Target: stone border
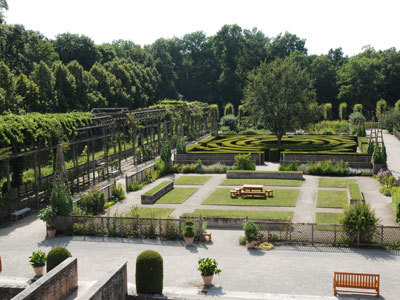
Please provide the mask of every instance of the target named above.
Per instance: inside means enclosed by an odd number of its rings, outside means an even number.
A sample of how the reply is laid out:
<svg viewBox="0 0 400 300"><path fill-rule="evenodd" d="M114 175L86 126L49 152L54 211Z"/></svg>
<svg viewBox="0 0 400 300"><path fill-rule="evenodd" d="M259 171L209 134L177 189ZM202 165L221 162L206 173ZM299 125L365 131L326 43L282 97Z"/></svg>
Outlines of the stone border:
<svg viewBox="0 0 400 300"><path fill-rule="evenodd" d="M78 273L77 258L68 258L61 263L49 272L45 274L31 285L12 299L13 300L45 300L49 299L56 300L62 299L69 295L73 291L77 289L78 283Z"/></svg>
<svg viewBox="0 0 400 300"><path fill-rule="evenodd" d="M260 225L264 222L275 223L281 223L286 224L291 222L287 220L277 219L276 219L242 218L236 217L238 218L220 217L202 217L203 221L207 222L207 228L226 228L239 229L243 229L243 225L246 220L251 220L255 222L255 223L259 222ZM194 218L192 217L187 217L181 216L180 218L184 220Z"/></svg>
<svg viewBox="0 0 400 300"><path fill-rule="evenodd" d="M229 166L233 165L235 156L241 154L248 154L246 153L188 153L184 154L175 154L174 159L174 164L188 164L195 163L200 159L204 165L210 165L218 163L224 164ZM251 159L258 165L264 164L263 153L251 153Z"/></svg>
<svg viewBox="0 0 400 300"><path fill-rule="evenodd" d="M1 284L0 282L0 300L7 300L11 299L15 296L22 292L28 285L27 283L21 284Z"/></svg>
<svg viewBox="0 0 400 300"><path fill-rule="evenodd" d="M141 204L152 204L156 202L157 200L170 191L174 188L174 183L172 180L170 183L163 187L152 195L148 195L142 194L141 197Z"/></svg>
<svg viewBox="0 0 400 300"><path fill-rule="evenodd" d="M300 180L304 180L303 173L304 172L295 172L265 171L236 171L232 170L234 171L227 171L226 176L227 179L285 179Z"/></svg>
<svg viewBox="0 0 400 300"><path fill-rule="evenodd" d="M104 276L95 283L83 296L78 298L90 300L100 300L104 299L111 300L115 300L126 299L128 290L127 275L127 261L123 264L115 267Z"/></svg>

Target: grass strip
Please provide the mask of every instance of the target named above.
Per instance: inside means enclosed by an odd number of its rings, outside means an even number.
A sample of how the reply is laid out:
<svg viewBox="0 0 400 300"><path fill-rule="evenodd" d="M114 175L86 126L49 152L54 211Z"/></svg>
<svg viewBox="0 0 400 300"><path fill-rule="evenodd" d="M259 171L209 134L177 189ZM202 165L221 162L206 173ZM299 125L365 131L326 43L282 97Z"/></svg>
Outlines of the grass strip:
<svg viewBox="0 0 400 300"><path fill-rule="evenodd" d="M299 180L275 179L226 179L219 185L224 186L240 186L246 184L254 184L268 186L283 186L296 187L300 187L303 181Z"/></svg>
<svg viewBox="0 0 400 300"><path fill-rule="evenodd" d="M182 216L192 216L196 217L201 215L204 217L212 217L235 218L243 218L247 217L257 219L255 218L268 219L275 219L288 220L293 218L294 213L287 211L262 211L256 210L258 211L240 210L229 210L197 209L192 213L186 213Z"/></svg>
<svg viewBox="0 0 400 300"><path fill-rule="evenodd" d="M343 208L347 203L348 205L348 198L347 191L335 190L319 190L318 193L317 207L324 208Z"/></svg>
<svg viewBox="0 0 400 300"><path fill-rule="evenodd" d="M196 191L199 189L197 188L177 188L175 187L174 189L170 191L159 199L156 203L159 204L180 204L182 203L188 198Z"/></svg>
<svg viewBox="0 0 400 300"><path fill-rule="evenodd" d="M127 213L122 216L125 217L129 217L150 218L165 218L169 216L174 210L173 208L156 208L138 207L134 207Z"/></svg>
<svg viewBox="0 0 400 300"><path fill-rule="evenodd" d="M217 188L201 205L222 205L245 206L265 206L288 207L292 207L296 206L297 197L300 190L294 189L279 189L273 190L273 197L261 198L249 198L243 199L239 197L237 198L230 198L230 189L226 188Z"/></svg>
<svg viewBox="0 0 400 300"><path fill-rule="evenodd" d="M206 183L211 177L212 176L181 176L173 183L176 185L202 185Z"/></svg>
<svg viewBox="0 0 400 300"><path fill-rule="evenodd" d="M172 181L164 181L162 182L153 188L143 194L146 195L151 195L155 193L160 190L160 189L164 187Z"/></svg>
<svg viewBox="0 0 400 300"><path fill-rule="evenodd" d="M321 212L317 212L316 215L315 219L317 224L315 228L315 230L322 231L334 231L334 226L326 226L326 225L335 224L340 224L340 221L344 215L343 213L333 213ZM343 231L343 229L341 226L337 226L337 231ZM324 225L320 224L325 224L325 226Z"/></svg>
<svg viewBox="0 0 400 300"><path fill-rule="evenodd" d="M356 183L355 179L340 179L324 178L320 178L319 181L319 187L336 188L347 188L349 184Z"/></svg>
<svg viewBox="0 0 400 300"><path fill-rule="evenodd" d="M353 199L358 200L362 200L362 197L358 184L354 183L350 183L352 184L349 184L350 198Z"/></svg>

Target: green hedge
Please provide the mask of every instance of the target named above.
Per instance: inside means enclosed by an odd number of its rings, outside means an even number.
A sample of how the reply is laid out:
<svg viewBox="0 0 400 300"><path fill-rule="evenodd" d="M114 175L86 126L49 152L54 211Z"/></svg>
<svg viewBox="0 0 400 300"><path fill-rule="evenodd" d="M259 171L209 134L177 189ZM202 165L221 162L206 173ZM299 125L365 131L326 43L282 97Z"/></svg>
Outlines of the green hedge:
<svg viewBox="0 0 400 300"><path fill-rule="evenodd" d="M319 153L323 152L331 154L347 153L352 154L356 153L358 145L358 140L356 136L313 135L298 135L284 136L281 143L278 147L278 142L275 135L225 135L223 136L213 137L209 138L187 148L188 153L263 153L267 156L271 154L270 151L275 152L271 149L280 149L286 153L291 152L302 153ZM265 158L271 160L271 158Z"/></svg>
<svg viewBox="0 0 400 300"><path fill-rule="evenodd" d="M232 173L237 172L244 173L242 172L255 173L304 173L301 171L259 171L243 170L229 170L225 173Z"/></svg>
<svg viewBox="0 0 400 300"><path fill-rule="evenodd" d="M400 224L400 189L399 187L395 187L391 189L392 201L392 206L395 217L397 222Z"/></svg>

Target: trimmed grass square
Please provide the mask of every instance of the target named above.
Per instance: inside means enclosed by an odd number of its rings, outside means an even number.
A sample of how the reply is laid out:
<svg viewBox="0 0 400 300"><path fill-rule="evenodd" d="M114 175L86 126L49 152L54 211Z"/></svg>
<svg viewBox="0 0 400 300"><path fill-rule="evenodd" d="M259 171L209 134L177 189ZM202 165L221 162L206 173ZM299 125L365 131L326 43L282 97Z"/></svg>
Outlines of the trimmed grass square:
<svg viewBox="0 0 400 300"><path fill-rule="evenodd" d="M324 178L320 178L319 181L319 187L336 188L347 188L349 184L356 183L355 179L338 179Z"/></svg>
<svg viewBox="0 0 400 300"><path fill-rule="evenodd" d="M342 213L334 213L318 212L317 211L315 220L318 225L315 226L315 230L320 231L334 231L334 226L326 226L326 225L331 224L340 224L340 221L344 214ZM340 232L344 230L341 226L337 226L337 231ZM325 224L324 225L320 225L323 224Z"/></svg>
<svg viewBox="0 0 400 300"><path fill-rule="evenodd" d="M358 184L354 183L355 184L349 184L349 188L350 196L351 199L360 200L362 200L362 197Z"/></svg>
<svg viewBox="0 0 400 300"><path fill-rule="evenodd" d="M141 218L165 218L173 212L175 210L172 208L156 208L138 207L134 207L132 210L122 216L125 217L137 217L137 215Z"/></svg>
<svg viewBox="0 0 400 300"><path fill-rule="evenodd" d="M316 219L315 219L317 224L340 224L340 219L343 217L344 213L336 213L320 212L316 212Z"/></svg>
<svg viewBox="0 0 400 300"><path fill-rule="evenodd" d="M219 185L224 186L241 186L245 184L251 184L269 186L283 186L296 187L300 187L303 181L299 180L295 180L277 179L226 179Z"/></svg>
<svg viewBox="0 0 400 300"><path fill-rule="evenodd" d="M158 191L159 190L164 187L172 181L164 181L162 182L148 191L144 193L146 194L144 195L151 195Z"/></svg>
<svg viewBox="0 0 400 300"><path fill-rule="evenodd" d="M236 218L243 218L247 217L252 218L271 219L275 219L288 220L288 219L292 220L294 213L287 211L263 211L233 210L221 210L215 209L217 210L207 209L197 209L192 213L186 213L182 216L198 216L202 215L204 217L213 217Z"/></svg>
<svg viewBox="0 0 400 300"><path fill-rule="evenodd" d="M230 188L218 188L201 204L206 205L223 205L246 206L267 206L288 207L292 207L296 206L297 197L298 197L299 190L295 189L277 189L273 190L273 197L269 197L262 199L258 198L248 198L244 199L240 198L230 198Z"/></svg>
<svg viewBox="0 0 400 300"><path fill-rule="evenodd" d="M318 193L317 207L326 208L343 208L347 203L348 205L348 200L347 189L346 191L336 190L319 190Z"/></svg>
<svg viewBox="0 0 400 300"><path fill-rule="evenodd" d="M180 176L176 181L175 179L174 185L202 185L206 183L211 177L212 176Z"/></svg>
<svg viewBox="0 0 400 300"><path fill-rule="evenodd" d="M166 194L159 199L156 203L159 204L180 204L182 203L188 198L196 191L199 189L197 188L174 188Z"/></svg>

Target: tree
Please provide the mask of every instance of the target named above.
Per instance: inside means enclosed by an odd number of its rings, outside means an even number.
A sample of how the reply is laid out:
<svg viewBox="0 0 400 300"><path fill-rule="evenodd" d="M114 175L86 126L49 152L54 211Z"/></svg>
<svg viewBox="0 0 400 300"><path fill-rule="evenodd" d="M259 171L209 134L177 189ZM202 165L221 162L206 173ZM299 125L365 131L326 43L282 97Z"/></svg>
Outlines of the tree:
<svg viewBox="0 0 400 300"><path fill-rule="evenodd" d="M272 61L276 58L284 58L288 56L293 52L297 50L306 54L308 50L305 46L305 40L300 38L295 35L288 32L286 32L283 36L280 32L267 47L267 51L268 61Z"/></svg>
<svg viewBox="0 0 400 300"><path fill-rule="evenodd" d="M20 102L21 107L27 112L36 112L40 111L39 94L39 89L37 85L24 74L19 74L16 80L16 93L21 99L21 104Z"/></svg>
<svg viewBox="0 0 400 300"><path fill-rule="evenodd" d="M64 64L68 64L70 62L74 60L78 61L84 68L85 70L89 70L93 65L100 57L100 53L97 48L93 41L87 36L68 33L57 35L56 39L54 42L54 48L59 55Z"/></svg>
<svg viewBox="0 0 400 300"><path fill-rule="evenodd" d="M53 69L55 80L55 86L54 86L58 101L57 112L64 113L72 110L76 107L76 103L74 103L74 96L76 87L75 80L74 76L72 76L68 69L64 64L58 62L53 64Z"/></svg>
<svg viewBox="0 0 400 300"><path fill-rule="evenodd" d="M31 75L31 78L39 88L39 101L40 112L55 112L58 105L55 90L54 92L55 79L54 75L50 68L43 62L40 62L40 64L35 64L34 69Z"/></svg>
<svg viewBox="0 0 400 300"><path fill-rule="evenodd" d="M278 141L280 145L282 137L288 130L305 125L312 120L312 112L311 108L315 103L315 91L312 85L313 83L308 72L300 67L292 58L288 57L284 59L277 59L270 63L262 62L258 68L249 73L248 84L243 92L245 96L244 101L245 108L250 112L252 119L262 124L276 134Z"/></svg>
<svg viewBox="0 0 400 300"><path fill-rule="evenodd" d="M0 24L3 24L4 22L5 17L4 16L4 12L2 11L7 10L8 10L8 5L6 0L0 0Z"/></svg>
<svg viewBox="0 0 400 300"><path fill-rule="evenodd" d="M332 104L330 103L327 103L323 104L323 115L325 120L331 120L332 118Z"/></svg>
<svg viewBox="0 0 400 300"><path fill-rule="evenodd" d="M347 104L346 102L342 102L341 104L340 102L339 109L339 114L340 120L346 120L347 118Z"/></svg>
<svg viewBox="0 0 400 300"><path fill-rule="evenodd" d="M4 95L4 104L3 110L9 110L15 112L17 107L15 95L15 80L14 76L10 71L8 67L4 62L0 61L0 87L3 91ZM1 109L1 104L0 107Z"/></svg>
<svg viewBox="0 0 400 300"><path fill-rule="evenodd" d="M387 104L386 100L382 99L380 99L376 104L376 116L378 120L382 120L381 119L386 111L387 111Z"/></svg>

